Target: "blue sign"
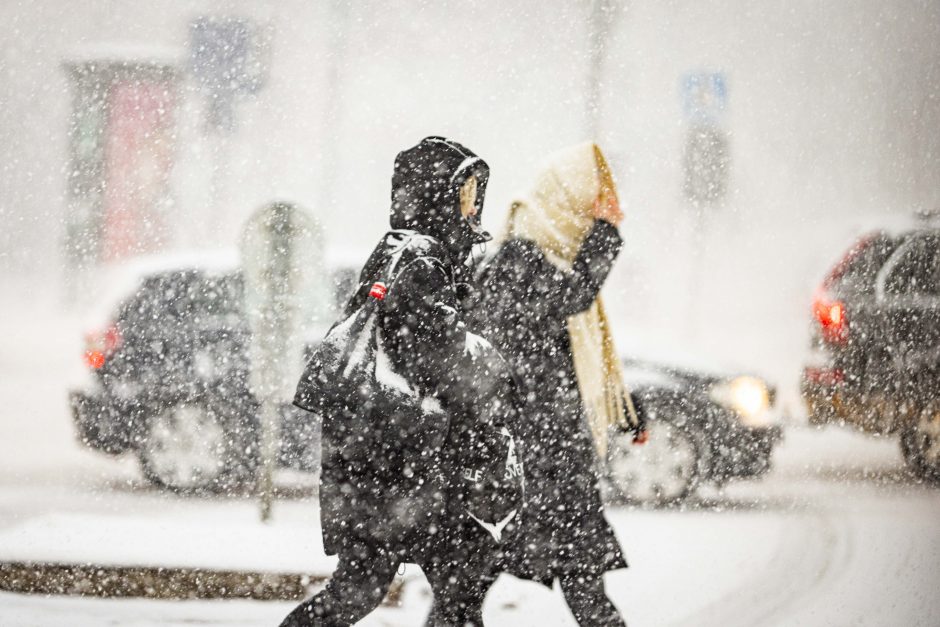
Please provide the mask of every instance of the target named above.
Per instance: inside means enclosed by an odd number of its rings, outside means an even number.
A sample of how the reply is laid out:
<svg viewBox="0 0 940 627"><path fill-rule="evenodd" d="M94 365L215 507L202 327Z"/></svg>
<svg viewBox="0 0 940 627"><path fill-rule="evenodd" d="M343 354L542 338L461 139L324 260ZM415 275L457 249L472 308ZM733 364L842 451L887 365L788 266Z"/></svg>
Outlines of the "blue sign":
<svg viewBox="0 0 940 627"><path fill-rule="evenodd" d="M240 18L201 17L190 23L190 69L193 75L209 92L207 119L209 127L218 130L232 131L235 126L234 105L236 94L256 94L264 85L267 68L263 49L266 45L259 28L252 22Z"/></svg>
<svg viewBox="0 0 940 627"><path fill-rule="evenodd" d="M680 89L684 116L691 121L714 124L719 121L727 108L728 91L726 78L723 72L715 72L698 71L685 74L681 80Z"/></svg>

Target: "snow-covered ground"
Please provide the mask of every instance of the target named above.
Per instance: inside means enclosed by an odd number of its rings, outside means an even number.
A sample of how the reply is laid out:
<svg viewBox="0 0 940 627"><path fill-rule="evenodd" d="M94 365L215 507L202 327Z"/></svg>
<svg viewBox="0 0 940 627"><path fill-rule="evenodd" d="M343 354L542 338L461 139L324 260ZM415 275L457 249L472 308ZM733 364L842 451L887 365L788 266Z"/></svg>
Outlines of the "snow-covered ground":
<svg viewBox="0 0 940 627"><path fill-rule="evenodd" d="M736 484L719 493L707 493L694 505L678 512L613 508L609 513L630 559L631 569L607 576L608 589L632 625L940 625L940 499L936 490L910 483L893 442L874 440L837 430L791 429L777 455L774 472L762 481ZM0 558L88 559L97 553L104 563L140 563L145 556L164 564L322 571L327 566L316 542L316 503L307 497L279 503L271 527L257 523L254 504L240 499L198 500L167 497L142 488L126 489L75 476L59 485L15 485L5 482L0 488ZM24 596L0 593L0 624L29 626L76 625L273 625L290 609L290 603L235 601L153 601ZM559 594L534 584L503 576L492 590L485 607L485 618L492 625L574 625ZM407 567L404 599L401 608L380 608L364 625L418 625L431 602L417 567Z"/></svg>
<svg viewBox="0 0 940 627"><path fill-rule="evenodd" d="M609 513L624 546L632 568L608 575L607 588L631 625L940 625L940 490L915 484L904 468L894 440L870 438L836 428L818 431L792 425L775 455L773 471L762 480L732 484L723 491L706 491L698 501L680 510L612 509ZM86 451L76 443L66 405L65 388L81 374L78 359L82 329L68 318L44 313L49 308L17 313L2 307L3 338L0 347L0 558L261 569L328 572L331 562L320 550L315 497L304 488L276 505L272 524L260 524L254 503L245 498L183 499L145 487L131 458L116 460ZM32 596L0 593L1 626L193 625L276 625L293 604L249 601L162 601ZM490 625L574 625L558 592L503 576L491 590L484 613ZM363 625L421 625L431 599L417 567L408 566L402 607L381 607Z"/></svg>

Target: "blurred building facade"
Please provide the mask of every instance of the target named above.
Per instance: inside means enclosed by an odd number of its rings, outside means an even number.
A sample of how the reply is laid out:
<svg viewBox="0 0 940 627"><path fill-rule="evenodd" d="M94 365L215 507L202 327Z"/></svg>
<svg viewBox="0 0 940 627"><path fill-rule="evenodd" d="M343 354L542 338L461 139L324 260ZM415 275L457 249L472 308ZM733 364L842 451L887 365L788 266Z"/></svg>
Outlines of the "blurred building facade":
<svg viewBox="0 0 940 627"><path fill-rule="evenodd" d="M263 3L235 0L144 3L108 0L74 3L44 0L3 3L0 20L0 275L31 276L75 291L79 267L92 270L146 251L234 246L246 215L273 198L295 201L317 213L332 248L364 252L385 227L391 166L395 152L429 134L453 135L486 157L493 169L484 223L497 233L513 195L523 192L543 155L594 134L611 155L626 211L626 251L606 296L630 343L670 340L749 365L776 355L770 373L796 372L793 348L803 342L812 285L853 234L868 225L911 221L915 211L940 209L940 5L927 1L898 4L792 2L765 6L739 0L699 3L606 0L594 2L414 2L409 10L373 0Z"/></svg>

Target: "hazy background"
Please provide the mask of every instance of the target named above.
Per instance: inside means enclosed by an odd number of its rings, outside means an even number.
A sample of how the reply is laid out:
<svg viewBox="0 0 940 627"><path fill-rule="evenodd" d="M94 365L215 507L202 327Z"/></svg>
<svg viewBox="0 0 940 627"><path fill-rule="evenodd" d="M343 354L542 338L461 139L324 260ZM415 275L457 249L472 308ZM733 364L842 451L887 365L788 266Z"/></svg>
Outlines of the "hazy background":
<svg viewBox="0 0 940 627"><path fill-rule="evenodd" d="M611 156L627 218L622 229L627 245L605 293L622 346L665 355L691 354L710 364L755 369L780 383L788 410L800 414L794 391L808 331L811 294L824 273L857 233L872 226L913 224L915 212L940 210L940 4L933 2L836 1L608 2L324 2L4 1L0 7L0 276L8 286L2 298L79 312L93 303L108 268L133 258L135 247L111 256L100 249L75 251L67 232L82 212L103 210L69 192L77 88L68 66L155 66L172 76L159 205L162 250L233 248L248 213L273 198L294 200L317 214L334 260L361 261L385 227L394 154L429 134L446 135L469 145L492 165L483 224L498 233L513 195L525 190L546 153L594 137ZM192 23L202 18L242 21L253 33L261 79L252 89L231 96L231 128L212 128L208 106L220 86L208 87L193 59ZM702 122L725 139L724 192L715 201L697 202L684 191L684 156L691 127ZM697 113L689 110L689 76L720 82L719 98Z"/></svg>

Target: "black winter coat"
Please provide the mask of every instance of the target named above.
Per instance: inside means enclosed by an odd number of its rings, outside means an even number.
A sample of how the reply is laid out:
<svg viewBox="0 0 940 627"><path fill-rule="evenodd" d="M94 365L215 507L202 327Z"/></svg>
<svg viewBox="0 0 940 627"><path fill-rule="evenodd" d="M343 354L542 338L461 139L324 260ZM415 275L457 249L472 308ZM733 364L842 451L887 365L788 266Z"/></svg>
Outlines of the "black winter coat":
<svg viewBox="0 0 940 627"><path fill-rule="evenodd" d="M380 546L407 561L422 562L425 558L453 553L445 543L459 541L455 531L468 522L461 506L461 478L456 468L459 446L467 443L468 434L481 418L497 424L506 419L513 404L505 401L515 393L507 364L482 339L466 330L455 283L462 260L479 236L478 226L461 222L456 189L470 173L478 176L480 203L487 173L486 164L459 144L432 137L398 156L393 181L392 230L383 237L362 269L359 286L331 334L363 308L376 281L388 282L378 305L382 360L376 359L376 378L382 378L386 396L350 391L343 381L319 376L315 356L299 384L294 404L318 411L322 417L320 503L324 548L331 555L356 545ZM387 275L390 258L397 260L392 276Z"/></svg>
<svg viewBox="0 0 940 627"><path fill-rule="evenodd" d="M520 417L519 434L525 444L523 455L526 472L528 506L522 532L527 548L525 555L509 568L516 574L549 584L562 573L585 572L596 574L627 566L618 542L605 517L597 486L596 455L577 384L566 319L585 310L593 303L623 243L614 225L597 220L581 246L570 272L563 272L550 262L533 242L515 238L505 242L480 272L476 324L511 364L526 401Z"/></svg>

